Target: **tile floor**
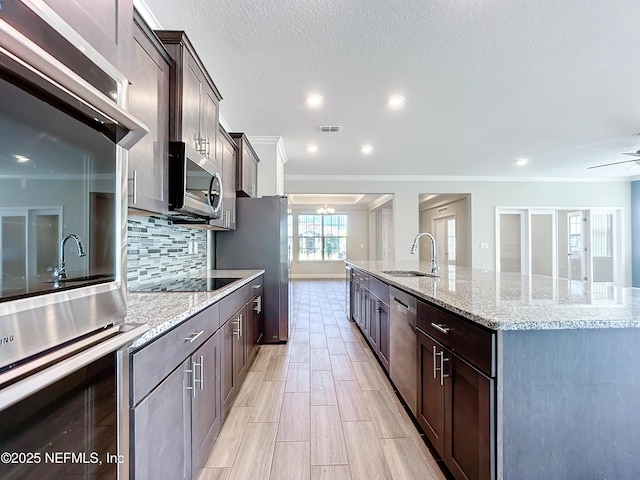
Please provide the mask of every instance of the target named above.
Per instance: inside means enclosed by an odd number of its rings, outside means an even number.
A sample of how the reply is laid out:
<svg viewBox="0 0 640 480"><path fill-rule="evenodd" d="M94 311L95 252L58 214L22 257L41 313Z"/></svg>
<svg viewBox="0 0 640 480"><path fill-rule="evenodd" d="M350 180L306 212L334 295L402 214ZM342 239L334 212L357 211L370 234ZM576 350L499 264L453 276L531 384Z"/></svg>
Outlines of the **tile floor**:
<svg viewBox="0 0 640 480"><path fill-rule="evenodd" d="M290 314L290 341L285 345L262 345L208 459L197 480L231 479L270 480L290 479L295 480L368 480L387 479L446 480L444 476L401 405L383 372L356 326L345 317L345 281L317 280L297 280L292 282L292 298Z"/></svg>

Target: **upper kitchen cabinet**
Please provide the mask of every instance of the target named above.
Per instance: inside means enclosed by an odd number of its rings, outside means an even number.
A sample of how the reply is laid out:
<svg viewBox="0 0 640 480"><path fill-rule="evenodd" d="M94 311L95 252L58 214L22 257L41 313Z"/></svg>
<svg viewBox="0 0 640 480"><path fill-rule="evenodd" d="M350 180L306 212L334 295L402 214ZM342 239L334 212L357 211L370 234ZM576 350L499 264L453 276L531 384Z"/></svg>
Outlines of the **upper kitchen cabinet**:
<svg viewBox="0 0 640 480"><path fill-rule="evenodd" d="M257 197L257 188L258 166L259 159L257 155L244 133L229 133L235 141L238 147L237 167L236 178L236 192L237 196L246 197Z"/></svg>
<svg viewBox="0 0 640 480"><path fill-rule="evenodd" d="M223 228L236 229L236 168L237 146L233 140L221 125L219 128L219 134L216 147L217 150L216 155L222 165L223 191Z"/></svg>
<svg viewBox="0 0 640 480"><path fill-rule="evenodd" d="M129 150L129 187L128 204L130 208L163 214L168 210L168 186L167 175L168 171L169 121L169 90L171 58L156 35L147 26L139 15L135 11L134 20L134 39L133 64L128 99L130 112L148 126L150 132L139 143Z"/></svg>
<svg viewBox="0 0 640 480"><path fill-rule="evenodd" d="M51 9L92 47L128 78L131 73L132 62L131 56L133 37L132 30L133 0L43 0ZM69 38L73 35L68 31L66 37ZM81 45L75 45L81 49L86 47Z"/></svg>
<svg viewBox="0 0 640 480"><path fill-rule="evenodd" d="M181 141L191 146L208 159L215 159L219 124L219 102L222 98L217 88L211 79L184 31L155 31L174 61L174 67L171 72L170 91L170 140Z"/></svg>

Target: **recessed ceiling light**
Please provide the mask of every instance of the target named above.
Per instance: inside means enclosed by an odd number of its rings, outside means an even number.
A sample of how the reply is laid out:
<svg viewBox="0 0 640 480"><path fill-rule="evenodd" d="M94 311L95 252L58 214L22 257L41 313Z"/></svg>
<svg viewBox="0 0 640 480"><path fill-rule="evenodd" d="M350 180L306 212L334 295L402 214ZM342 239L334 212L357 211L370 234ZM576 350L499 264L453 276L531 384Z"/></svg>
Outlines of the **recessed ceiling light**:
<svg viewBox="0 0 640 480"><path fill-rule="evenodd" d="M306 101L308 106L315 108L319 107L322 103L323 101L323 97L319 94L315 93L308 96Z"/></svg>
<svg viewBox="0 0 640 480"><path fill-rule="evenodd" d="M31 160L30 159L30 158L23 155L15 154L17 155L14 155L18 163L25 163Z"/></svg>
<svg viewBox="0 0 640 480"><path fill-rule="evenodd" d="M317 145L313 144L309 144L311 145L308 145L307 150L310 153L316 153L318 150L319 149Z"/></svg>
<svg viewBox="0 0 640 480"><path fill-rule="evenodd" d="M369 154L373 151L373 147L371 145L367 144L366 144L362 146L361 150L363 154Z"/></svg>
<svg viewBox="0 0 640 480"><path fill-rule="evenodd" d="M405 101L405 97L401 95L397 94L393 94L395 95L390 96L387 103L390 108L394 109L398 109L402 107L404 105Z"/></svg>
<svg viewBox="0 0 640 480"><path fill-rule="evenodd" d="M523 166L527 164L529 160L526 158L520 158L516 160L515 164L518 166Z"/></svg>

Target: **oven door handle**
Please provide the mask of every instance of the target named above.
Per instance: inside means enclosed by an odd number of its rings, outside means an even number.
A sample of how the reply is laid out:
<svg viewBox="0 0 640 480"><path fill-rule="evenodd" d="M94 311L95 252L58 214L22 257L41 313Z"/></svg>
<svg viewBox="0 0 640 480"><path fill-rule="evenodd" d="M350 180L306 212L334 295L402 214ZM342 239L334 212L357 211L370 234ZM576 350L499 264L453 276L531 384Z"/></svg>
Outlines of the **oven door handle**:
<svg viewBox="0 0 640 480"><path fill-rule="evenodd" d="M79 342L85 349L73 355L73 351L78 349L78 344L57 351L39 358L23 366L18 367L0 376L0 411L14 404L108 354L127 346L150 328L145 324L120 324ZM3 388L1 384L7 382L9 375L13 379L20 377L25 377ZM104 336L117 334L104 340L99 339ZM99 342L87 348L86 347L97 340Z"/></svg>

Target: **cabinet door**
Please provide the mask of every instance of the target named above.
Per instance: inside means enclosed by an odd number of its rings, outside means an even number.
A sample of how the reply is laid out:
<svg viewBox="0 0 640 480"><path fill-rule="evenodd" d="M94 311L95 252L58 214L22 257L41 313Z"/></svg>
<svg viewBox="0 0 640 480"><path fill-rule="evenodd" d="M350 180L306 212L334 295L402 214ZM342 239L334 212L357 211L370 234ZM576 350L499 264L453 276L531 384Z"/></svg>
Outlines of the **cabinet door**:
<svg viewBox="0 0 640 480"><path fill-rule="evenodd" d="M95 49L126 76L130 76L131 58L131 53L133 6L132 0L44 0L48 5L67 23Z"/></svg>
<svg viewBox="0 0 640 480"><path fill-rule="evenodd" d="M190 360L187 360L160 384L150 395L131 410L132 435L131 442L133 464L132 465L133 478L137 480L176 479L191 479L190 450L190 418L191 392L186 389L189 385L190 374L188 373Z"/></svg>
<svg viewBox="0 0 640 480"><path fill-rule="evenodd" d="M236 225L236 190L235 186L236 174L236 147L234 143L226 137L222 131L218 134L216 157L221 162L222 168L223 190L223 215L225 228L235 229Z"/></svg>
<svg viewBox="0 0 640 480"><path fill-rule="evenodd" d="M145 123L149 129L149 133L130 149L128 154L129 172L129 207L164 214L168 207L168 191L167 174L168 170L169 100L169 73L170 63L167 55L158 50L151 37L152 33L136 23L134 33L134 59L128 94L129 108L131 113Z"/></svg>
<svg viewBox="0 0 640 480"><path fill-rule="evenodd" d="M182 116L182 141L192 146L198 151L202 152L204 148L201 135L200 124L202 115L201 108L202 110L203 81L199 67L196 61L186 49L182 50L184 56L183 61L182 98L183 106L180 112Z"/></svg>
<svg viewBox="0 0 640 480"><path fill-rule="evenodd" d="M445 425L445 389L443 383L442 373L440 369L441 358L444 348L428 336L418 331L417 335L418 343L418 393L417 412L418 422L422 427L427 437L440 455L444 457Z"/></svg>
<svg viewBox="0 0 640 480"><path fill-rule="evenodd" d="M241 190L248 196L255 196L253 192L251 173L253 168L254 163L252 154L248 147L243 143L242 152L242 167Z"/></svg>
<svg viewBox="0 0 640 480"><path fill-rule="evenodd" d="M378 355L379 353L379 340L380 318L380 306L383 302L370 292L369 311L369 328L368 339L374 352Z"/></svg>
<svg viewBox="0 0 640 480"><path fill-rule="evenodd" d="M200 134L202 142L201 147L201 151L205 157L212 160L216 159L216 154L215 150L219 127L218 106L218 100L213 92L209 87L207 83L202 83L202 93L201 98L202 102L202 106L201 110L202 114L200 128ZM221 163L221 158L217 160Z"/></svg>
<svg viewBox="0 0 640 480"><path fill-rule="evenodd" d="M383 302L379 302L379 309L378 313L379 317L379 359L387 371L389 371L390 345L390 329L389 306Z"/></svg>
<svg viewBox="0 0 640 480"><path fill-rule="evenodd" d="M222 426L221 415L221 347L222 331L220 330L191 356L191 364L195 381L195 395L192 402L192 469L195 473L201 468L206 460Z"/></svg>
<svg viewBox="0 0 640 480"><path fill-rule="evenodd" d="M257 197L257 190L258 168L258 161L252 154L251 158L250 171L250 193L252 197Z"/></svg>
<svg viewBox="0 0 640 480"><path fill-rule="evenodd" d="M369 291L363 287L361 287L361 306L360 310L361 318L361 327L364 333L366 338L368 338L369 334L370 309L369 302Z"/></svg>
<svg viewBox="0 0 640 480"><path fill-rule="evenodd" d="M248 339L247 330L247 305L245 305L235 317L239 328L239 335L236 334L234 348L234 376L238 385L241 385L246 375L247 368L246 357L246 347Z"/></svg>
<svg viewBox="0 0 640 480"><path fill-rule="evenodd" d="M262 295L260 294L252 299L247 306L247 342L246 346L247 352L247 367L250 366L257 352L257 345L261 342L264 328L263 325L262 302Z"/></svg>
<svg viewBox="0 0 640 480"><path fill-rule="evenodd" d="M446 414L445 429L446 433L444 461L456 479L475 480L488 480L494 478L494 470L492 433L494 422L494 381L472 367L455 354L445 351L445 353L450 359L446 367L450 376L445 379L445 410Z"/></svg>
<svg viewBox="0 0 640 480"><path fill-rule="evenodd" d="M226 322L222 329L222 340L221 377L222 416L223 421L237 391L234 375L234 352L235 338L238 334L237 329L237 323L234 318Z"/></svg>

